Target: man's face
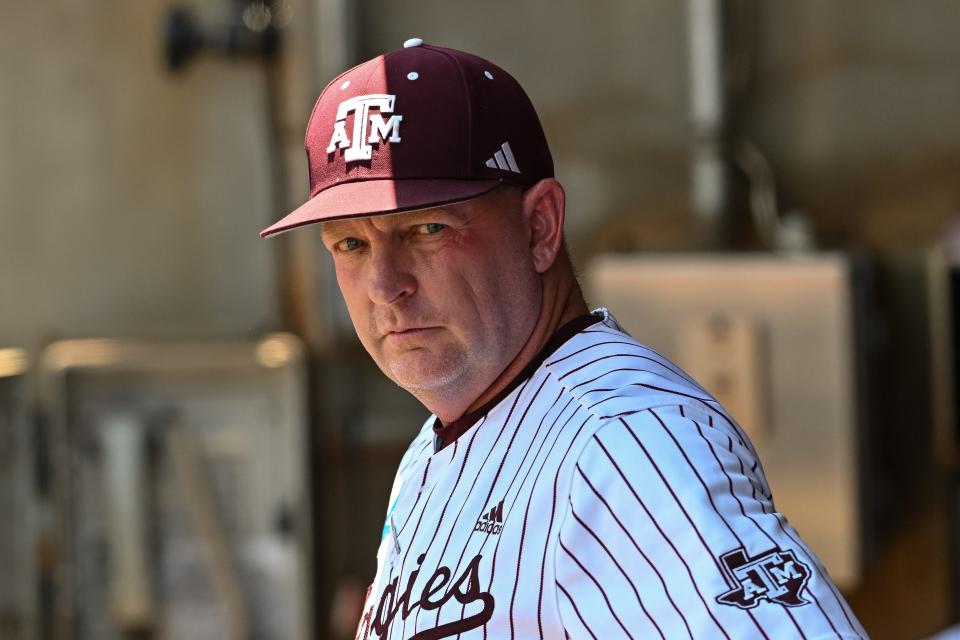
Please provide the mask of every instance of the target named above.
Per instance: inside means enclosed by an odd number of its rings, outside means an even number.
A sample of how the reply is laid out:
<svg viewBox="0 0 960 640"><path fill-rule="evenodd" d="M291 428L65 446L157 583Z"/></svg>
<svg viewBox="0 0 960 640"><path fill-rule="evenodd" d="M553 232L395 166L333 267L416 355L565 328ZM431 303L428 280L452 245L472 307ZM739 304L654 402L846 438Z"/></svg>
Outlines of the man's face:
<svg viewBox="0 0 960 640"><path fill-rule="evenodd" d="M542 291L529 246L531 233L523 219L520 192L514 189L502 188L470 201L421 211L323 223L322 239L333 256L338 281L359 339L384 373L402 387L422 399L441 393L482 393L518 354L531 332L539 314Z"/></svg>

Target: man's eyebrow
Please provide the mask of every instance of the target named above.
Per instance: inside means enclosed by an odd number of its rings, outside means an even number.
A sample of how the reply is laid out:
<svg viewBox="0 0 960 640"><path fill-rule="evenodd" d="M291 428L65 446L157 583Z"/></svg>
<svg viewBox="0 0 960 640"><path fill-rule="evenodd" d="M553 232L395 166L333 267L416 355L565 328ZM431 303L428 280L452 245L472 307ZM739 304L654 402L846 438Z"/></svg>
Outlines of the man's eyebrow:
<svg viewBox="0 0 960 640"><path fill-rule="evenodd" d="M341 235L344 233L348 233L353 229L353 225L349 224L350 220L334 220L334 221L320 222L320 233L321 237L329 237L333 235ZM334 225L332 228L328 225Z"/></svg>
<svg viewBox="0 0 960 640"><path fill-rule="evenodd" d="M404 224L420 224L438 218L452 218L461 222L471 219L470 211L459 208L442 206L428 209L390 214L379 214L385 216L403 216ZM320 222L320 237L338 236L355 232L357 228L355 218Z"/></svg>
<svg viewBox="0 0 960 640"><path fill-rule="evenodd" d="M450 217L460 221L466 220L470 217L467 211L453 207L434 207L436 208L426 209L418 211L409 212L407 220L412 221L420 221L427 220L439 217Z"/></svg>

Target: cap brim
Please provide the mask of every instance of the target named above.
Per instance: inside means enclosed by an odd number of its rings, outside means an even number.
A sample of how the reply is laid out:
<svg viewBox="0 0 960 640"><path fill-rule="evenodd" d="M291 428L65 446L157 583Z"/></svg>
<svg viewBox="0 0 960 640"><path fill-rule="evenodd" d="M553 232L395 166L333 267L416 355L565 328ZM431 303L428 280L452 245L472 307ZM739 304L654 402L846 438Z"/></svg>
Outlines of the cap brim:
<svg viewBox="0 0 960 640"><path fill-rule="evenodd" d="M317 222L402 212L435 207L467 200L487 193L501 184L500 180L405 179L399 180L384 179L380 180L366 180L339 184L324 190L273 225L261 231L260 236L265 237Z"/></svg>

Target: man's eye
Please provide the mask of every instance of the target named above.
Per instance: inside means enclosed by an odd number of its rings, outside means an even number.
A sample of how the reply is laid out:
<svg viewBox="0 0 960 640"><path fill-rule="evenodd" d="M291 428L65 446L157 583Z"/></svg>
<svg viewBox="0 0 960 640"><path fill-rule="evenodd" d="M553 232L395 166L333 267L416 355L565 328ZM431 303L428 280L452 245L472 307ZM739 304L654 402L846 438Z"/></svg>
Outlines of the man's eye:
<svg viewBox="0 0 960 640"><path fill-rule="evenodd" d="M363 246L363 242L357 238L349 237L342 240L335 245L336 248L341 251L352 251L357 249Z"/></svg>
<svg viewBox="0 0 960 640"><path fill-rule="evenodd" d="M446 228L446 225L438 223L426 223L419 226L420 233L428 235L435 234L441 231Z"/></svg>

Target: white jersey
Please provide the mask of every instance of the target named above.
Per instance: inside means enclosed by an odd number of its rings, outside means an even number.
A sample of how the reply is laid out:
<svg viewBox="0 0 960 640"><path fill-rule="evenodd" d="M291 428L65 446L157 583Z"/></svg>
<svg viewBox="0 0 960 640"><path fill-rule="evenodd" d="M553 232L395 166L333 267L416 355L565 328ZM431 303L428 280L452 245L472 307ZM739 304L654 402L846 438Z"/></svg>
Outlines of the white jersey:
<svg viewBox="0 0 960 640"><path fill-rule="evenodd" d="M356 638L404 639L653 638L864 638L868 637L815 556L776 509L759 461L745 434L709 394L672 363L628 336L602 308L602 319L567 340L472 427L439 451L430 418L403 458L394 484L377 561L377 573L368 595Z"/></svg>

